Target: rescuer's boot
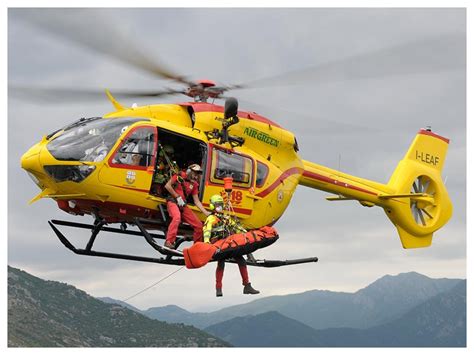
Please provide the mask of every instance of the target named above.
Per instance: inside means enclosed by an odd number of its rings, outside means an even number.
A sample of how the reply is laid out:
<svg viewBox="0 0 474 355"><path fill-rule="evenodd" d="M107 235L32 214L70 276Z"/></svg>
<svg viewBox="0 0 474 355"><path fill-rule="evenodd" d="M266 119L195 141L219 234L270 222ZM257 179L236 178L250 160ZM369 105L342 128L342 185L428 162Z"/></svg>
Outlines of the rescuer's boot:
<svg viewBox="0 0 474 355"><path fill-rule="evenodd" d="M254 289L251 285L251 283L247 283L249 284L244 285L243 294L258 294L261 292L259 291Z"/></svg>
<svg viewBox="0 0 474 355"><path fill-rule="evenodd" d="M222 297L223 295L222 289L218 288L217 290L216 288L216 297Z"/></svg>

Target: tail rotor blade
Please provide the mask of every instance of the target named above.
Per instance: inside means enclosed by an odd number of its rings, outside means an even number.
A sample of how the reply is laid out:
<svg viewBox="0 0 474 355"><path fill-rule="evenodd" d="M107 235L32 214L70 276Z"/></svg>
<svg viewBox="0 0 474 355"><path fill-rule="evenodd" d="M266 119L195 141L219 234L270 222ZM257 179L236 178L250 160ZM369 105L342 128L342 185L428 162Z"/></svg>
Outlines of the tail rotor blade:
<svg viewBox="0 0 474 355"><path fill-rule="evenodd" d="M419 191L418 187L416 183L416 181L414 181L412 186L414 190L415 193L419 193Z"/></svg>
<svg viewBox="0 0 474 355"><path fill-rule="evenodd" d="M427 180L425 184L423 186L422 192L425 193L426 193L430 184L430 180Z"/></svg>
<svg viewBox="0 0 474 355"><path fill-rule="evenodd" d="M416 205L414 202L411 207L412 213L412 214L414 217L417 224L419 223L418 220L418 215Z"/></svg>
<svg viewBox="0 0 474 355"><path fill-rule="evenodd" d="M423 192L422 187L423 189L422 179L420 175L417 179L417 184L418 190L421 194Z"/></svg>
<svg viewBox="0 0 474 355"><path fill-rule="evenodd" d="M426 226L425 220L421 211L421 209L417 209L419 208L416 209L421 221L424 227L425 226Z"/></svg>

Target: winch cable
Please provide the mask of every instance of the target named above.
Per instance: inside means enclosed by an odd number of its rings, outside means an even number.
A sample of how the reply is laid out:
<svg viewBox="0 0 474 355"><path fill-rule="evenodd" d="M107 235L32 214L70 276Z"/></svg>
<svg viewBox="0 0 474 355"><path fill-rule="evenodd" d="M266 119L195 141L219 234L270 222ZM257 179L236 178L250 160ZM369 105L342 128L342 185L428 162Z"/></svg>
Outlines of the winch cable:
<svg viewBox="0 0 474 355"><path fill-rule="evenodd" d="M245 230L245 229L242 225L240 220L239 219L235 217L235 212L231 201L230 194L231 193L228 193L227 202L225 209L225 211L229 213L228 214L227 216L231 219L232 219L235 224L236 225L243 230ZM229 224L225 226L227 232L230 234L228 235L236 233L234 230L229 227Z"/></svg>
<svg viewBox="0 0 474 355"><path fill-rule="evenodd" d="M129 297L123 300L122 301L122 302L126 302L131 299L145 292L158 284L163 281L170 277L174 274L178 272L185 267L183 266L180 267L180 268L176 270L164 277L158 281L140 291Z"/></svg>

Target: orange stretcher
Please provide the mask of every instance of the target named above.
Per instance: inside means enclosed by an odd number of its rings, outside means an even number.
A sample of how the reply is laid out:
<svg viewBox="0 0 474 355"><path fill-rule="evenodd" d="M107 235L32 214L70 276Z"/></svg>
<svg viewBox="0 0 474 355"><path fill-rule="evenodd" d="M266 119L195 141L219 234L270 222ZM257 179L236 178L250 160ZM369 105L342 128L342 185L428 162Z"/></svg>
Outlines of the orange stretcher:
<svg viewBox="0 0 474 355"><path fill-rule="evenodd" d="M232 258L237 256L249 254L257 250L273 244L279 237L277 232L273 227L265 226L260 228L243 233L234 234L219 240L213 243L196 242L193 246L183 249L183 253L186 267L189 269L199 268L205 265L212 260L220 260Z"/></svg>

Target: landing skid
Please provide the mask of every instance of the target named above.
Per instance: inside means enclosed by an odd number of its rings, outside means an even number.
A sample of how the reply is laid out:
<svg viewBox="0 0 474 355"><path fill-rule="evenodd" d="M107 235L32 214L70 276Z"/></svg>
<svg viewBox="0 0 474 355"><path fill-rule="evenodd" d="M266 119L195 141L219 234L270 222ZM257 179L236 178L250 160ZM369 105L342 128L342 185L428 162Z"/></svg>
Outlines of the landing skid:
<svg viewBox="0 0 474 355"><path fill-rule="evenodd" d="M116 228L106 227L104 221L99 221L93 225L59 220L54 220L48 221L48 223L64 246L76 254L83 255L128 260L173 265L185 265L183 254L180 250L175 250L167 248L157 243L156 239L165 239L165 229L160 223L150 220L135 218L134 223L141 231L133 231L122 228ZM100 231L143 237L147 243L164 257L155 258L136 255L120 254L93 250L93 245ZM270 268L291 265L314 262L318 261L318 257L288 260L260 260L256 259L250 254L247 260L247 266L266 267ZM86 229L91 231L91 236L85 248L76 248L65 236L58 228L58 226L63 226L81 229ZM189 240L190 230L183 227L180 232L186 236L176 238L176 246L177 248L185 241ZM149 232L145 227L145 225L158 230L160 234ZM227 260L227 262L235 263L234 259Z"/></svg>
<svg viewBox="0 0 474 355"><path fill-rule="evenodd" d="M246 263L250 266L271 268L292 265L307 263L317 262L319 258L315 257L308 257L310 258L306 258L287 260L267 260L265 259L261 260L257 260L251 261L247 259Z"/></svg>
<svg viewBox="0 0 474 355"><path fill-rule="evenodd" d="M100 223L93 225L57 220L50 220L48 223L64 246L76 254L81 255L93 256L111 258L136 261L175 265L185 265L181 252L162 247L153 240L156 239L165 239L164 235L147 232L147 236L145 236L145 240L151 244L153 248L166 257L155 258L128 254L120 254L93 250L92 248L97 236L100 231L110 232L120 234L131 235L144 237L143 232L131 231L115 228L105 227ZM86 229L91 230L91 236L85 248L84 249L76 248L56 226L64 226L82 229ZM175 256L180 258L171 258Z"/></svg>

